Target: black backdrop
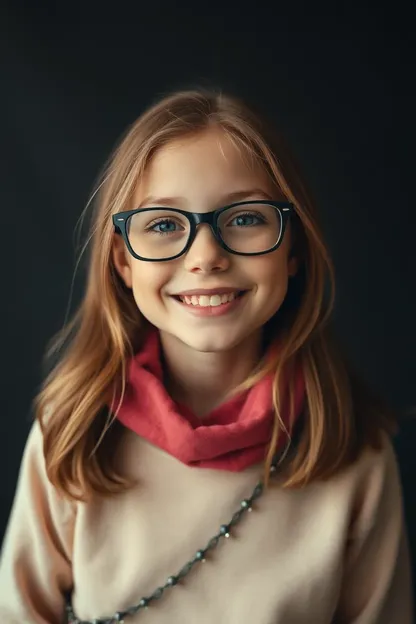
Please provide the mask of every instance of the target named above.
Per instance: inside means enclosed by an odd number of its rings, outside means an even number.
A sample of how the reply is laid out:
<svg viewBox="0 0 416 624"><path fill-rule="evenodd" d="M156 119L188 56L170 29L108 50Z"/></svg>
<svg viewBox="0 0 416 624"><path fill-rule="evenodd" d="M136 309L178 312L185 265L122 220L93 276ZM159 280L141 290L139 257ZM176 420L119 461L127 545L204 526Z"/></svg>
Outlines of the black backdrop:
<svg viewBox="0 0 416 624"><path fill-rule="evenodd" d="M47 342L64 321L75 260L74 230L102 163L126 126L156 97L176 87L213 84L258 101L276 120L292 144L320 204L327 238L335 261L339 290L336 309L336 322L343 345L366 379L403 414L416 405L416 344L414 176L415 111L413 34L409 17L396 2L393 14L378 7L376 12L364 6L348 12L337 3L338 16L314 5L308 12L293 3L291 12L259 10L245 15L242 7L226 11L157 5L136 10L111 3L111 13L91 5L68 8L49 2L24 6L16 2L11 6L2 5L1 34L1 179L0 183L2 250L2 389L0 470L2 475L0 522L1 540L12 502L19 464L29 425L30 404L41 378L41 358ZM416 553L416 495L411 486L416 464L414 457L415 425L407 419L396 442L401 467L412 552ZM75 282L74 305L82 294L82 270Z"/></svg>

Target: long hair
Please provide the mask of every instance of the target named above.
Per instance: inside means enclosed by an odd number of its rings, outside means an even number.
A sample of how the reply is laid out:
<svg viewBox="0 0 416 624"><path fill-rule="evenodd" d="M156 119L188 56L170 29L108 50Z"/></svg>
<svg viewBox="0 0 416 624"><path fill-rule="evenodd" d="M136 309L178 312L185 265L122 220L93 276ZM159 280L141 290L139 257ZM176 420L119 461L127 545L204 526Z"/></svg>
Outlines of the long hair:
<svg viewBox="0 0 416 624"><path fill-rule="evenodd" d="M110 495L132 487L132 482L118 471L113 460L120 429L114 425L117 408L114 397L123 395L126 384L126 366L129 359L140 347L146 331L146 322L137 307L130 290L125 287L112 262L113 214L131 208L133 194L153 155L173 140L214 129L224 132L243 153L262 165L283 194L295 207L293 251L301 262L298 273L291 278L286 298L281 308L265 328L268 341L280 343L276 359L264 361L241 387L248 388L264 375L274 371L273 397L275 417L264 473L266 477L277 441L283 430L279 389L283 373L302 366L306 387L306 402L302 438L286 468L284 487L300 487L315 479L329 477L353 461L365 446L379 447L381 431L394 432L395 417L382 408L350 370L331 337L330 323L335 293L334 268L319 227L314 201L283 138L256 113L238 98L215 91L196 89L170 94L148 108L125 133L105 167L94 194L94 209L89 240L89 263L85 295L73 318L55 338L51 352L64 348L58 362L46 378L35 401L35 415L42 427L46 468L49 479L61 494L73 500L87 500L93 494Z"/></svg>

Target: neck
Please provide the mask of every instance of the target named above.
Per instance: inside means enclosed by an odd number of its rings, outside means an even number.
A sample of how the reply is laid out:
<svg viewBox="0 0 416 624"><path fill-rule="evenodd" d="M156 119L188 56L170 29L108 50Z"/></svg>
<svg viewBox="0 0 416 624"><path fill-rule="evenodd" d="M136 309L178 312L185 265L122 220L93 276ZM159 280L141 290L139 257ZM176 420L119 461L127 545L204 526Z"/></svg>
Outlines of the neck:
<svg viewBox="0 0 416 624"><path fill-rule="evenodd" d="M174 400L184 404L192 410L194 414L202 418L220 404L233 389L241 383L245 381L258 363L261 356L261 333L255 334L229 351L208 353L197 351L171 335L161 332L161 339L165 368L165 384L167 390Z"/></svg>

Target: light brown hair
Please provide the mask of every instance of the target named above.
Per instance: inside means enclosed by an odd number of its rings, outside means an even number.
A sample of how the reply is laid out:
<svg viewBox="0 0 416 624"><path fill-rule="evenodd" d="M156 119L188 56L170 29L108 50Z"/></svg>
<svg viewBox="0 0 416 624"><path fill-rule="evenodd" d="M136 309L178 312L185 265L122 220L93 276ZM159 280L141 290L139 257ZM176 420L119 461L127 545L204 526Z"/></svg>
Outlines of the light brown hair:
<svg viewBox="0 0 416 624"><path fill-rule="evenodd" d="M94 210L89 244L90 256L85 296L73 319L56 338L52 351L65 347L59 361L46 378L35 402L35 410L43 431L46 468L50 481L64 495L73 499L87 500L91 494L111 495L133 485L124 475L118 473L113 463L113 450L121 431L114 425L116 409L114 397L125 389L127 360L139 349L147 325L137 308L130 290L125 287L113 266L111 252L114 233L111 217L113 213L132 208L132 196L153 155L172 140L216 128L224 132L244 153L262 164L287 199L294 204L296 213L293 223L294 252L300 258L300 269L290 283L286 298L280 310L265 328L268 340L279 341L279 358L263 365L243 385L248 388L271 369L275 375L274 393L275 421L265 471L267 475L276 441L282 433L279 386L282 373L299 364L303 367L307 397L302 435L295 454L285 466L285 487L298 487L318 478L327 478L352 462L366 445L379 448L381 431L395 432L395 418L370 395L364 386L348 369L331 336L330 322L334 299L334 269L319 227L313 199L283 138L260 117L237 98L212 90L197 89L170 94L148 108L127 131L106 165L94 196Z"/></svg>

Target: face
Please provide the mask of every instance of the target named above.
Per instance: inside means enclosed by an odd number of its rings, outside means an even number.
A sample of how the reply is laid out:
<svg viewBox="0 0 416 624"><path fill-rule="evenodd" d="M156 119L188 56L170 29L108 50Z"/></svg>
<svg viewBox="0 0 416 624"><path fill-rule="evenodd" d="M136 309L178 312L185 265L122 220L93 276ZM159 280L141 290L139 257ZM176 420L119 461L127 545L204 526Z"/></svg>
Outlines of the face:
<svg viewBox="0 0 416 624"><path fill-rule="evenodd" d="M162 262L147 262L138 260L129 254L121 237L114 236L113 259L117 270L127 286L131 288L137 305L141 312L161 333L175 338L194 350L204 352L218 352L230 350L260 334L262 327L279 309L286 295L289 277L296 272L296 259L289 259L290 241L290 227L286 228L285 238L279 248L273 252L260 256L240 256L228 253L217 244L209 225L198 225L196 238L186 254L174 260ZM175 141L156 153L137 189L132 208L162 206L203 213L212 211L236 201L259 199L285 200L273 185L264 171L248 162L225 135L211 131L194 137ZM227 293L232 293L230 302L219 305L205 305L219 303L218 297ZM191 291L201 292L203 298L199 299L197 294L183 295Z"/></svg>

